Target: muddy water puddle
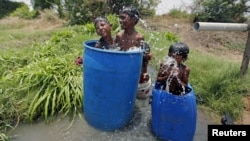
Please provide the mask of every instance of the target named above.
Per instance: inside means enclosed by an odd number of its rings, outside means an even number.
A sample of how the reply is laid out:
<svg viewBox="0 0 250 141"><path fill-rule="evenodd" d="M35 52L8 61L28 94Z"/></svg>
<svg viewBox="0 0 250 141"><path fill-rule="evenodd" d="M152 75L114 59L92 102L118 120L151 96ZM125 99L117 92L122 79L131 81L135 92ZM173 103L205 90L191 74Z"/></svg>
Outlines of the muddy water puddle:
<svg viewBox="0 0 250 141"><path fill-rule="evenodd" d="M151 106L149 103L148 99L146 100L137 100L136 102L135 113L132 120L130 121L129 125L120 130L112 132L102 131L96 129L92 127L86 122L84 118L76 118L72 125L68 118L62 119L57 119L53 121L53 122L49 124L45 124L45 121L41 122L30 125L20 125L11 133L12 137L10 141L119 141L160 141L152 134L150 126L151 112ZM196 131L194 141L207 141L207 125L215 122L199 109L198 108L197 115L197 120Z"/></svg>
<svg viewBox="0 0 250 141"><path fill-rule="evenodd" d="M69 141L125 141L144 141L148 140L155 141L157 140L151 133L149 124L151 112L150 111L150 103L146 100L138 100L136 102L135 113L133 118L127 126L120 130L112 132L102 131L96 129L92 127L86 122L84 118L76 118L73 124L70 127L70 121L67 119L58 119L51 123L47 125L43 122L31 125L21 125L11 134L17 137L10 140L13 141Z"/></svg>

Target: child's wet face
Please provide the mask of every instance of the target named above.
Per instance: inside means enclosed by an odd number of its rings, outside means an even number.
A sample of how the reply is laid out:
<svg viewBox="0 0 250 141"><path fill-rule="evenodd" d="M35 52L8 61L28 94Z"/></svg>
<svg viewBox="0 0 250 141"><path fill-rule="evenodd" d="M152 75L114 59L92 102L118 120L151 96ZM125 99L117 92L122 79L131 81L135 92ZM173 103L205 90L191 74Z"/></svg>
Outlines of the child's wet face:
<svg viewBox="0 0 250 141"><path fill-rule="evenodd" d="M180 55L174 54L172 55L174 59L175 59L178 64L182 62L183 61L183 57Z"/></svg>
<svg viewBox="0 0 250 141"><path fill-rule="evenodd" d="M104 21L98 21L95 26L96 32L98 35L104 37L110 34L111 34L111 25Z"/></svg>
<svg viewBox="0 0 250 141"><path fill-rule="evenodd" d="M119 21L122 29L126 29L126 28L134 26L134 22L133 18L132 18L128 15L125 13L121 13L119 16Z"/></svg>

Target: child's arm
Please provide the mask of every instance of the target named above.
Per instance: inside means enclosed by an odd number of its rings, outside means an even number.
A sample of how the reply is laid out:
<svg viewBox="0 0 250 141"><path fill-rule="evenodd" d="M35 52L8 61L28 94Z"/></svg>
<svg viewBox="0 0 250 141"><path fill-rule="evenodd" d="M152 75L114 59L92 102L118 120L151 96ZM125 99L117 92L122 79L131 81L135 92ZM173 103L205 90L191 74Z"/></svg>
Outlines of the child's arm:
<svg viewBox="0 0 250 141"><path fill-rule="evenodd" d="M142 34L138 33L135 37L136 41L136 45L134 46L140 47L141 46L141 42L146 42L144 40L144 36Z"/></svg>
<svg viewBox="0 0 250 141"><path fill-rule="evenodd" d="M184 86L187 86L189 81L190 68L188 67L186 67L184 72L182 82Z"/></svg>
<svg viewBox="0 0 250 141"><path fill-rule="evenodd" d="M171 72L171 71L168 67L168 66L162 63L160 65L160 69L159 69L157 77L157 81L166 81L168 78Z"/></svg>
<svg viewBox="0 0 250 141"><path fill-rule="evenodd" d="M182 77L178 79L182 80L181 81L181 85L185 86L185 88L188 84L188 80L190 72L189 66L188 68L186 65L186 69L185 67L183 74L182 72ZM180 76L179 75L179 77L180 77Z"/></svg>
<svg viewBox="0 0 250 141"><path fill-rule="evenodd" d="M100 48L100 43L98 42L100 41L96 42L95 46L96 48Z"/></svg>

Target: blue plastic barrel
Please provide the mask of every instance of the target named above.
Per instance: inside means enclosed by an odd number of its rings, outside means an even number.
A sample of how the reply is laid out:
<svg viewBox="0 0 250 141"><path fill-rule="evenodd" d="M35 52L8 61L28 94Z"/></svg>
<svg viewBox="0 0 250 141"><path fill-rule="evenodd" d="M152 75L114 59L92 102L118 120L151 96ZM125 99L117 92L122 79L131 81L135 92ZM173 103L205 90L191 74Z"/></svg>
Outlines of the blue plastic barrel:
<svg viewBox="0 0 250 141"><path fill-rule="evenodd" d="M131 51L127 52L121 51L106 50L95 48L94 46L96 42L95 40L90 40L85 42L84 41L83 68L83 72L84 78L83 84L84 88L83 101L83 110L84 116L87 122L92 126L96 128L101 130L110 131L118 129L124 127L129 121L132 117L134 110L137 88L139 80L141 70L142 62L142 51Z"/></svg>
<svg viewBox="0 0 250 141"><path fill-rule="evenodd" d="M197 113L196 104L196 100L194 92L192 87L190 85L191 91L184 95L178 96L180 95L174 95L158 89L154 89L152 93L152 101L151 105L152 115L152 131L155 136L163 140L168 141L192 141L194 137L196 129Z"/></svg>

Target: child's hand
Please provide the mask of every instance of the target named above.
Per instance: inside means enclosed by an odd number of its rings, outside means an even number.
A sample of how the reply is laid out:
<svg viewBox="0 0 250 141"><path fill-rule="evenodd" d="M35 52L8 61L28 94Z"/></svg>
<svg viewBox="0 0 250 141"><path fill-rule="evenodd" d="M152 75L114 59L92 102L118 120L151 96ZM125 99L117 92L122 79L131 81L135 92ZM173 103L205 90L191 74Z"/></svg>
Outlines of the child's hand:
<svg viewBox="0 0 250 141"><path fill-rule="evenodd" d="M149 53L145 54L144 53L143 58L146 62L147 61L152 59L152 55Z"/></svg>
<svg viewBox="0 0 250 141"><path fill-rule="evenodd" d="M76 61L75 59L75 64L78 65L82 65L83 63L83 59L81 57L77 57Z"/></svg>
<svg viewBox="0 0 250 141"><path fill-rule="evenodd" d="M179 68L177 67L172 67L171 70L173 73L178 73L179 72Z"/></svg>

